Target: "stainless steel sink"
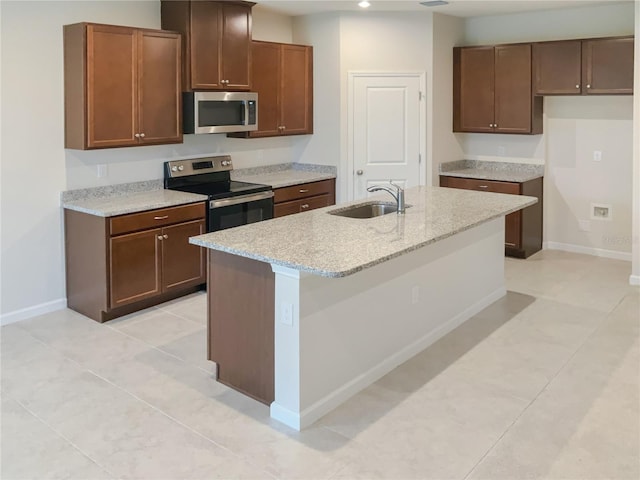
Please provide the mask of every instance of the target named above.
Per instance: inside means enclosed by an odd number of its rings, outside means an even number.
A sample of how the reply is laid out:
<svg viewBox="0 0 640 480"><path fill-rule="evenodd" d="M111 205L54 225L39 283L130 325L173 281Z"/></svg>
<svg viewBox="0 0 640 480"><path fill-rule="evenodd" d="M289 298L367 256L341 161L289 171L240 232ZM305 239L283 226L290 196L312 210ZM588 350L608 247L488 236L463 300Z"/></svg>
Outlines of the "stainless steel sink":
<svg viewBox="0 0 640 480"><path fill-rule="evenodd" d="M397 212L397 208L396 204L383 202L371 202L364 204L356 205L330 211L326 213L334 215L352 218L356 218L365 219Z"/></svg>

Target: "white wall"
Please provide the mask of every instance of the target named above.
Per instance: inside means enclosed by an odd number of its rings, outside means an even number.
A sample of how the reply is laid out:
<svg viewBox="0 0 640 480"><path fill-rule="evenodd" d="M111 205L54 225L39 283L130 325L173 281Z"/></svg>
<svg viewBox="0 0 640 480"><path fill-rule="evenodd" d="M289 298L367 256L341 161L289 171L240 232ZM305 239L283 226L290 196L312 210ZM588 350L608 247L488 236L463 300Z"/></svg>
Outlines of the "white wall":
<svg viewBox="0 0 640 480"><path fill-rule="evenodd" d="M253 40L280 42L281 43L293 43L293 18L275 13L265 8L258 4L252 8L252 36Z"/></svg>
<svg viewBox="0 0 640 480"><path fill-rule="evenodd" d="M348 71L397 72L428 72L431 62L431 13L412 14L394 13L359 12L355 13L325 14L297 17L294 21L294 39L298 42L314 45L314 135L301 145L300 162L334 165L338 167L338 184L337 189L338 201L347 198L347 183L351 178L347 163L347 107Z"/></svg>
<svg viewBox="0 0 640 480"><path fill-rule="evenodd" d="M545 97L544 133L540 135L457 134L467 159L505 160L546 165L544 217L544 240L550 246L573 249L622 258L630 258L631 245L632 163L633 128L632 97L603 96L599 97ZM554 10L530 13L471 18L465 21L465 45L493 44L544 40L625 35L634 33L634 3L628 2L620 4ZM613 205L613 220L608 222L590 219L591 202ZM603 160L599 165L592 162L593 150L602 150ZM589 221L590 232L583 231L578 227L581 220Z"/></svg>
<svg viewBox="0 0 640 480"><path fill-rule="evenodd" d="M632 216L633 220L632 231L632 270L630 278L630 283L636 285L640 285L640 133L639 129L640 123L640 93L635 93L634 98L633 161L633 183ZM634 81L634 92L640 92L640 3L636 3L635 10L635 30L636 32L634 50L635 58Z"/></svg>
<svg viewBox="0 0 640 480"><path fill-rule="evenodd" d="M62 214L60 206L60 192L69 189L162 178L162 163L168 159L226 153L232 154L236 168L294 161L298 138L251 139L227 139L224 135L185 136L185 144L177 145L112 149L97 151L76 151L63 149L63 25L83 21L152 28L160 28L160 1L1 1L2 113L1 179L2 237L0 309L3 323L24 315L63 306L65 297ZM279 40L292 38L290 18L257 13L253 26L263 40ZM97 164L107 164L108 177L97 179L95 169Z"/></svg>
<svg viewBox="0 0 640 480"><path fill-rule="evenodd" d="M462 146L457 135L452 132L453 118L453 46L463 45L464 31L464 19L435 13L433 17L432 26L432 66L429 70L427 83L428 99L428 123L427 158L431 166L431 181L427 179L429 184L437 185L439 181L438 175L439 163L454 161L462 159L464 154Z"/></svg>

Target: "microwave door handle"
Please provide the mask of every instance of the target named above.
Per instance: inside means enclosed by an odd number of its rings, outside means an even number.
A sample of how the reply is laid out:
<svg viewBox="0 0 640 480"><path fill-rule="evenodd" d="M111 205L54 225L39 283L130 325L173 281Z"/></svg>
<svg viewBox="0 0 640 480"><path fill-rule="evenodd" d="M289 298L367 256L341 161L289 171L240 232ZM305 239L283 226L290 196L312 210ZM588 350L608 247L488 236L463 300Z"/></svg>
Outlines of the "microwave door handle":
<svg viewBox="0 0 640 480"><path fill-rule="evenodd" d="M209 204L210 209L220 208L246 203L256 201L265 200L273 197L274 195L273 191L269 191L265 192L262 192L255 194L246 195L223 199L217 200L211 200Z"/></svg>

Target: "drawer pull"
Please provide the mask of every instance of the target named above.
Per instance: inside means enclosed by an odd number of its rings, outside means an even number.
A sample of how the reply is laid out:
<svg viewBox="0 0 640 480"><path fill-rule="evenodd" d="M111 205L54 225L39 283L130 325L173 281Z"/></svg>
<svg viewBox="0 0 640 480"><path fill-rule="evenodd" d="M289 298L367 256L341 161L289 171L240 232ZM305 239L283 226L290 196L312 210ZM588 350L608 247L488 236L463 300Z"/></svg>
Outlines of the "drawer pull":
<svg viewBox="0 0 640 480"><path fill-rule="evenodd" d="M309 189L301 189L300 188L299 193L305 193L309 192Z"/></svg>
<svg viewBox="0 0 640 480"><path fill-rule="evenodd" d="M162 235L158 235L157 237L159 241L160 239L160 241L163 240L163 236Z"/></svg>
<svg viewBox="0 0 640 480"><path fill-rule="evenodd" d="M166 234L164 234L163 237L163 239L168 239L168 235Z"/></svg>
<svg viewBox="0 0 640 480"><path fill-rule="evenodd" d="M489 188L488 187L487 185L479 185L478 188L485 189Z"/></svg>
<svg viewBox="0 0 640 480"><path fill-rule="evenodd" d="M169 218L169 216L167 215L163 216L156 216L155 215L154 220L163 220Z"/></svg>
<svg viewBox="0 0 640 480"><path fill-rule="evenodd" d="M512 243L505 242L505 245L508 246L512 247L516 247L516 244Z"/></svg>
<svg viewBox="0 0 640 480"><path fill-rule="evenodd" d="M303 204L302 206L301 204L301 209L305 209L309 208L309 205L307 204Z"/></svg>

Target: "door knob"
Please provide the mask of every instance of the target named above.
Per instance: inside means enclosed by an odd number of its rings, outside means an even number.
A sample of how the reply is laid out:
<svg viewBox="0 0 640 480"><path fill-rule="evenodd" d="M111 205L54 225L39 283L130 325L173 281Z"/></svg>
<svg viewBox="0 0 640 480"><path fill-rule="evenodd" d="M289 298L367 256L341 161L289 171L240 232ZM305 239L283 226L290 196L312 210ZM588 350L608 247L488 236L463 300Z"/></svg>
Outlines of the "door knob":
<svg viewBox="0 0 640 480"><path fill-rule="evenodd" d="M357 170L357 175L363 175L364 171L363 173L363 170Z"/></svg>

